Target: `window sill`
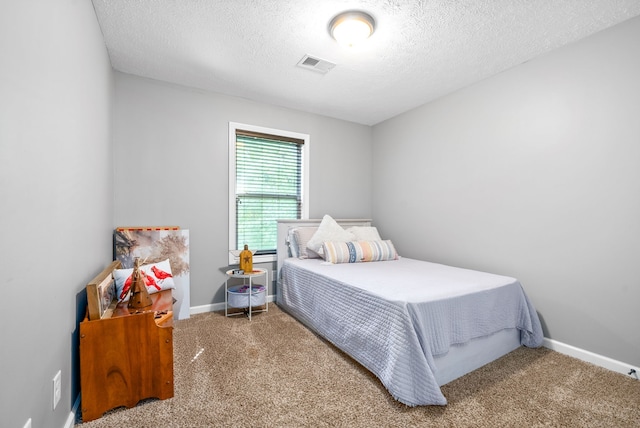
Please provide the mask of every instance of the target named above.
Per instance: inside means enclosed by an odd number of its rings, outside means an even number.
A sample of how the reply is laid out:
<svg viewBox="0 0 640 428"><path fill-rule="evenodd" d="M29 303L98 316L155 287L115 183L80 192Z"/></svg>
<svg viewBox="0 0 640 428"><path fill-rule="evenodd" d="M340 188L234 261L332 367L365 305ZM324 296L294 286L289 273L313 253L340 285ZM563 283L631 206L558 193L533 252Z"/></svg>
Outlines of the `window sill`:
<svg viewBox="0 0 640 428"><path fill-rule="evenodd" d="M253 263L256 264L260 263L277 262L277 254L268 254L266 255L253 255ZM239 257L234 256L233 254L229 253L229 265L239 265Z"/></svg>

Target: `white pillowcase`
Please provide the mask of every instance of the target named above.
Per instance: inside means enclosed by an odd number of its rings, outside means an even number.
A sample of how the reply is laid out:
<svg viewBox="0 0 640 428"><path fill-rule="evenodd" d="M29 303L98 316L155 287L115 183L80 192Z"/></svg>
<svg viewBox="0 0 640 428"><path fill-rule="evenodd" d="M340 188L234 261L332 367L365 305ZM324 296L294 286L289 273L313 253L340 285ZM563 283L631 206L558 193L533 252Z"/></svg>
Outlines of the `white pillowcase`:
<svg viewBox="0 0 640 428"><path fill-rule="evenodd" d="M299 258L299 247L295 237L295 229L289 229L287 233L287 237L286 239L291 257Z"/></svg>
<svg viewBox="0 0 640 428"><path fill-rule="evenodd" d="M140 266L140 270L145 276L144 278L149 294L151 294L168 289L174 289L175 285L172 274L169 259L163 260L165 261ZM130 293L128 293L131 283L127 284L133 272L133 268L127 269L117 269L113 271L113 276L116 284L117 296L118 300L127 301L129 300Z"/></svg>
<svg viewBox="0 0 640 428"><path fill-rule="evenodd" d="M325 215L322 220L317 230L311 239L307 242L307 248L321 255L321 250L322 246L325 241L344 242L356 240L354 234L343 229L333 218L328 215Z"/></svg>
<svg viewBox="0 0 640 428"><path fill-rule="evenodd" d="M315 252L311 250L307 247L309 241L314 235L317 231L318 227L313 226L309 227L299 227L294 229L293 233L293 237L295 244L297 248L297 255L295 256L301 259L314 258L320 258L320 255Z"/></svg>
<svg viewBox="0 0 640 428"><path fill-rule="evenodd" d="M382 240L376 227L370 226L354 226L346 229L347 232L351 232L355 237L355 240L360 241L380 241Z"/></svg>

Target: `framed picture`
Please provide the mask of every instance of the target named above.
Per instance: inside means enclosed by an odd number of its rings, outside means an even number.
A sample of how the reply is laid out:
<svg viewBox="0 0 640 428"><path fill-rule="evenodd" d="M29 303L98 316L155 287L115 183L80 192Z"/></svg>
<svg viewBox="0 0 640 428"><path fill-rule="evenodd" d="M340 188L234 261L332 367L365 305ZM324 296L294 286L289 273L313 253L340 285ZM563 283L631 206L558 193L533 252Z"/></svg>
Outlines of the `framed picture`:
<svg viewBox="0 0 640 428"><path fill-rule="evenodd" d="M113 270L121 268L121 261L114 261L92 280L86 285L88 316L90 321L106 318L110 317L117 303L115 282L112 275Z"/></svg>
<svg viewBox="0 0 640 428"><path fill-rule="evenodd" d="M177 320L190 318L190 272L189 249L189 229L181 229L177 226L137 226L135 227L118 227L114 232L114 259L119 260L124 269L132 268L135 257L139 257L145 264L158 263L168 258L175 287L172 294L175 301L174 305L175 309L174 316Z"/></svg>

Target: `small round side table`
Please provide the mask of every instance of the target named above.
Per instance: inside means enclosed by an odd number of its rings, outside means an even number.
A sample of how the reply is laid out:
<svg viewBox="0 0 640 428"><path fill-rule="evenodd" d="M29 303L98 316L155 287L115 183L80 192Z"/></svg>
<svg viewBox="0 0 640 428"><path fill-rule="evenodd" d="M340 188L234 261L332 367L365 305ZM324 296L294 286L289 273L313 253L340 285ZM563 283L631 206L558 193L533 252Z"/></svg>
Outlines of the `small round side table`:
<svg viewBox="0 0 640 428"><path fill-rule="evenodd" d="M247 285L248 281L248 308L246 312L250 321L253 312L264 312L268 311L268 302L267 298L268 284L268 271L265 269L255 269L250 273L245 273L241 274L233 273L233 269L226 272L227 276L225 283L225 317L241 314L244 312L228 313L228 298L229 288L228 284L230 279L235 278L241 278L243 281L243 285ZM253 294L253 283L255 279L262 276L264 277L265 297L264 309L253 311L251 299Z"/></svg>

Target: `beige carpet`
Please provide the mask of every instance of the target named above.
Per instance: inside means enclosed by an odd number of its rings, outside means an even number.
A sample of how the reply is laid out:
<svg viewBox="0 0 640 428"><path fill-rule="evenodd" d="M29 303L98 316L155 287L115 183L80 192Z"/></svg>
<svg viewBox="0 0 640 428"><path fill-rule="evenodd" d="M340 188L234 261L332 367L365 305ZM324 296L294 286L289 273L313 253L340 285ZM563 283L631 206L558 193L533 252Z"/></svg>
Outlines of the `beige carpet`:
<svg viewBox="0 0 640 428"><path fill-rule="evenodd" d="M640 382L543 348L533 349L521 348L494 362L443 387L443 392L450 403L444 407L429 406L409 408L395 401L376 378L340 351L319 338L275 305L270 305L268 313L255 314L251 322L244 316L228 318L219 313L201 314L176 322L174 334L175 397L164 401L146 400L133 409L113 409L100 419L79 425L83 428L142 427L156 428L175 427L432 427L640 427Z"/></svg>

